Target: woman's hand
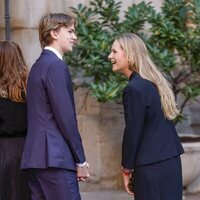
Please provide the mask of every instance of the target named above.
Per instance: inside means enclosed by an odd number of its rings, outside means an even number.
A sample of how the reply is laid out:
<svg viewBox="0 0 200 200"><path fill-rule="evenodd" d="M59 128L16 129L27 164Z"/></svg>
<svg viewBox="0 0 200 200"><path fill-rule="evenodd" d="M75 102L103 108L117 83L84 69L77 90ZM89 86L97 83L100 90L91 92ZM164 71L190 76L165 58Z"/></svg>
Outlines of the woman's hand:
<svg viewBox="0 0 200 200"><path fill-rule="evenodd" d="M130 189L130 178L134 179L132 178L134 177L130 177L132 176L132 171L128 169L122 168L122 175L125 189L128 194L133 195L134 194Z"/></svg>

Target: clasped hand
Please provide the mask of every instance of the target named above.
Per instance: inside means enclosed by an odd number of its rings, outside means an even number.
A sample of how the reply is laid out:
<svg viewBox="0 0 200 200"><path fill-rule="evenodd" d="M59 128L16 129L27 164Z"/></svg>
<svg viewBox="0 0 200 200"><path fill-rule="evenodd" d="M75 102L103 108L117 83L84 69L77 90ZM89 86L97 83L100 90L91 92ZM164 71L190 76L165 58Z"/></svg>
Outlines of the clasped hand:
<svg viewBox="0 0 200 200"><path fill-rule="evenodd" d="M84 182L88 179L90 175L89 174L89 163L87 163L83 166L79 167L77 165L77 177L78 181L83 182Z"/></svg>

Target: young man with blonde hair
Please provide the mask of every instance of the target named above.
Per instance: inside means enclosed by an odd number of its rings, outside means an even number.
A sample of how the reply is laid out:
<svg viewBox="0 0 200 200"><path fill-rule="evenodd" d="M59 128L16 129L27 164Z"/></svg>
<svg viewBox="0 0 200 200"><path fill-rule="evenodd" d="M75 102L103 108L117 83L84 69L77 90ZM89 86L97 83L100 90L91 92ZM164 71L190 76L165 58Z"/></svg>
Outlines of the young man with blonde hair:
<svg viewBox="0 0 200 200"><path fill-rule="evenodd" d="M78 181L84 181L88 178L89 174L81 139L78 129L77 124L75 109L73 92L70 74L68 69L62 58L64 54L72 50L77 41L77 37L75 33L75 19L68 15L61 13L50 13L42 17L39 24L39 35L41 46L43 49L41 55L32 66L28 80L27 91L28 119L28 131L23 155L21 165L21 169L28 169L29 181L29 185L31 192L32 200L81 200L78 184Z"/></svg>

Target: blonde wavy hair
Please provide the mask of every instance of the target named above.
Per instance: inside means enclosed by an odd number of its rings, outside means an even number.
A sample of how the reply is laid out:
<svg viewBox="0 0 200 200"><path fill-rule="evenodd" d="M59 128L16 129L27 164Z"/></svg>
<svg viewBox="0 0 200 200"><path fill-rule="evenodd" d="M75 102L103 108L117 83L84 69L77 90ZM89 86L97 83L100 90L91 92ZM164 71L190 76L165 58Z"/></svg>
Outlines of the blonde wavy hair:
<svg viewBox="0 0 200 200"><path fill-rule="evenodd" d="M22 51L17 43L9 41L0 41L0 97L4 98L8 98L15 102L23 102L25 101L26 93L26 89L28 72L28 68L25 62Z"/></svg>
<svg viewBox="0 0 200 200"><path fill-rule="evenodd" d="M166 118L172 120L174 119L180 114L177 108L177 107L174 94L168 82L153 62L148 54L148 50L147 50L146 46L140 37L132 33L123 33L116 39L124 51L127 58L129 62L129 67L131 71L134 71L140 74L142 78L146 79L150 81L155 84L159 92L159 94L161 98L161 103L164 114Z"/></svg>

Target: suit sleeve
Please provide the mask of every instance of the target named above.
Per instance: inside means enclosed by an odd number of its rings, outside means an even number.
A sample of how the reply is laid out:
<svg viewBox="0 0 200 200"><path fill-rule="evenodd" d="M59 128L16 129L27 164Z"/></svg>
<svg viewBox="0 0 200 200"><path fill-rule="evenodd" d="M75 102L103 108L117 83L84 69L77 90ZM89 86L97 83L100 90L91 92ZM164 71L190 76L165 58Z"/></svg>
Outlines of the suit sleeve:
<svg viewBox="0 0 200 200"><path fill-rule="evenodd" d="M46 84L47 92L49 99L53 112L56 122L65 140L70 147L73 156L76 163L84 163L85 161L85 157L81 139L78 129L75 110L73 92L72 86L71 79L68 69L64 63L64 62L59 61L59 62L54 63L50 66L46 80Z"/></svg>
<svg viewBox="0 0 200 200"><path fill-rule="evenodd" d="M123 96L123 101L125 120L125 127L122 145L122 166L128 169L133 169L135 168L135 164L137 152L142 135L143 126L145 117L145 106L142 98L140 93L137 90L130 86L128 86L124 89Z"/></svg>

